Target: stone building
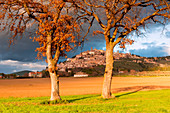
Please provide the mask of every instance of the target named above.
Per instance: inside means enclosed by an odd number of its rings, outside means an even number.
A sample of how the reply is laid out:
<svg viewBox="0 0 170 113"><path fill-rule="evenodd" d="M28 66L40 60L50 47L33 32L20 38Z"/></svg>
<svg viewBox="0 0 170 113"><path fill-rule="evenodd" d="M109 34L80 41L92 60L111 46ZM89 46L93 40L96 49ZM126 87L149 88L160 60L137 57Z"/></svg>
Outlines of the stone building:
<svg viewBox="0 0 170 113"><path fill-rule="evenodd" d="M81 72L76 72L78 73L74 74L74 77L88 77L88 74Z"/></svg>
<svg viewBox="0 0 170 113"><path fill-rule="evenodd" d="M29 77L38 78L42 78L43 76L42 72L29 72L29 76L28 74Z"/></svg>

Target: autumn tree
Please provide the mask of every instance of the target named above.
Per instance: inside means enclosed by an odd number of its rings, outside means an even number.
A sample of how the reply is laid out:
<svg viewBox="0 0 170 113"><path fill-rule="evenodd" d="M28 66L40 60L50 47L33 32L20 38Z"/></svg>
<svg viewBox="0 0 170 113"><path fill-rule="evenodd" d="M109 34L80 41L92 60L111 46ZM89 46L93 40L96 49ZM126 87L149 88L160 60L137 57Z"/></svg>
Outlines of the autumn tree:
<svg viewBox="0 0 170 113"><path fill-rule="evenodd" d="M140 34L141 30L152 24L159 23L164 25L166 22L170 17L170 2L166 0L79 0L72 2L75 7L79 9L83 12L88 14L91 18L95 18L101 29L102 30L95 31L96 34L101 34L104 36L106 43L106 65L103 84L102 95L103 98L111 98L111 85L113 70L113 61L114 63L113 54L113 50L116 45L120 45L121 48L125 48L125 44L132 44L134 40L131 40L129 35L133 33L135 33Z"/></svg>
<svg viewBox="0 0 170 113"><path fill-rule="evenodd" d="M21 35L22 36L24 32L26 32L27 28L31 26L36 28L36 31L32 31L36 33L36 36L32 40L38 42L40 47L35 50L38 51L38 57L45 57L46 55L48 66L48 70L50 75L51 81L51 99L49 100L57 100L62 98L60 98L59 89L59 75L57 75L57 63L59 59L60 56L66 56L65 52L67 52L74 48L73 44L77 42L78 44L77 39L79 36L80 27L81 23L77 23L77 19L75 15L73 16L74 11L72 7L63 0L0 0L0 11L1 13L0 18L1 30L7 30L11 32L12 36L10 39L10 44L11 44L15 41L16 37Z"/></svg>

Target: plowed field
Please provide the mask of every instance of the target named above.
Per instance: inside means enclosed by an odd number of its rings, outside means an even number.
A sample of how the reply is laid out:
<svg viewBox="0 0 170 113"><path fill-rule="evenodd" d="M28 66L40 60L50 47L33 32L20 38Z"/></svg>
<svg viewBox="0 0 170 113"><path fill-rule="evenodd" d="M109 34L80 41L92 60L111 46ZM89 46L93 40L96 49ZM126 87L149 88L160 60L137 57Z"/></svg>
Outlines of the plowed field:
<svg viewBox="0 0 170 113"><path fill-rule="evenodd" d="M46 96L50 96L50 78L37 78L33 79L8 79L0 80L0 97L35 97ZM160 89L170 89L170 77L113 77L112 82L112 92L131 91L147 90ZM62 96L65 95L72 95L91 94L100 94L102 89L102 87L103 77L94 77L84 78L80 78L66 77L68 78L62 77L64 78L60 78L60 93Z"/></svg>

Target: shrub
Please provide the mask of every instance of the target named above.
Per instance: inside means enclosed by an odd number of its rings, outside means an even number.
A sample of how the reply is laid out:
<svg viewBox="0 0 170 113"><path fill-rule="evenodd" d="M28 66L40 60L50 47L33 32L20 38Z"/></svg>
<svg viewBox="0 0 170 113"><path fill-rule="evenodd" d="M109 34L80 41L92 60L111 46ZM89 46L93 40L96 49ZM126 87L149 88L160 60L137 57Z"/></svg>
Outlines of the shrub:
<svg viewBox="0 0 170 113"><path fill-rule="evenodd" d="M47 105L51 105L60 104L66 104L70 102L66 100L57 100L51 101L47 100L49 101L44 101L39 104Z"/></svg>

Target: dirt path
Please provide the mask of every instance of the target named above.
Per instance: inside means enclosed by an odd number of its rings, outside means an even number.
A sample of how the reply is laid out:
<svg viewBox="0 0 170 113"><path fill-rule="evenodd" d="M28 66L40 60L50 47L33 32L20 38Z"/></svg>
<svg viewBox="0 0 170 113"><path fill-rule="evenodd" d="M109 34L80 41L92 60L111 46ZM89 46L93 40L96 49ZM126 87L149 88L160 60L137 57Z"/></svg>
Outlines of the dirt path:
<svg viewBox="0 0 170 113"><path fill-rule="evenodd" d="M48 78L39 78L35 79L16 79L4 80L0 80L0 97L35 97L46 96L50 96L50 79ZM112 86L112 92L116 92L134 90L138 90L157 89L161 89L165 88L166 89L170 89L170 77L113 77ZM60 89L61 95L70 95L89 94L100 94L101 92L102 87L103 77L99 77L81 78L74 78L70 77L68 78L60 78Z"/></svg>

